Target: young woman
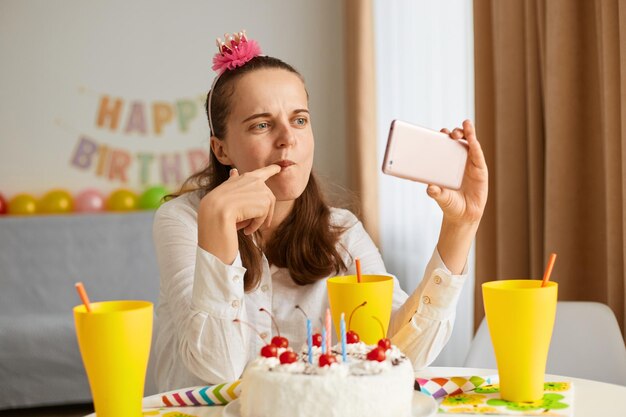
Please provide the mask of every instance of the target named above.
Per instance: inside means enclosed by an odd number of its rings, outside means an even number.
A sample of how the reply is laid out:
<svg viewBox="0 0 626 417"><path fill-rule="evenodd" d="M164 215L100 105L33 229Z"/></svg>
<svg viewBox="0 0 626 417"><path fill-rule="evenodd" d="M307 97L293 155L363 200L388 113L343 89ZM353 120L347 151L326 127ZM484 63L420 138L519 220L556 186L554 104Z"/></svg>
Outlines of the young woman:
<svg viewBox="0 0 626 417"><path fill-rule="evenodd" d="M296 350L306 342L305 318L294 308L298 304L315 324L323 316L328 304L325 279L333 275L355 274L354 259L360 258L363 273L387 274L378 250L357 218L350 211L329 207L323 198L312 170L314 142L307 92L302 76L292 67L276 58L261 56L257 44L240 33L218 45L220 51L214 60L218 75L207 98L206 109L211 131L211 153L209 167L189 179L194 189L162 205L155 215L154 237L161 278L157 325L156 357L158 387L162 391L189 386L237 380L248 361L257 356L264 343L248 326L232 321L236 318L249 323L268 340L272 337L271 318L258 309L264 308L272 312L283 335ZM410 296L404 293L395 278L392 315L388 333L392 340L412 361L415 368L425 367L434 360L450 337L458 298L465 280L467 255L483 212L487 196L487 167L472 124L466 120L461 129L444 130L454 140L465 138L469 145L469 156L461 189L456 191L430 185L427 192L442 207L443 219L439 240L419 286Z"/></svg>

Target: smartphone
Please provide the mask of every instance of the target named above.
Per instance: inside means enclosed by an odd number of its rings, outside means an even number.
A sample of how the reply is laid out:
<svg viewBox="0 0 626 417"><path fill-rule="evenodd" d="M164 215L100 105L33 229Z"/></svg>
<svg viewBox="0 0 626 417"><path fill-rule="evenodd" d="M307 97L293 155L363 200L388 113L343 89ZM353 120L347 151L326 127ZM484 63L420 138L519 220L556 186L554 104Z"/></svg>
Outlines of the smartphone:
<svg viewBox="0 0 626 417"><path fill-rule="evenodd" d="M440 186L451 189L460 189L463 178L468 152L468 146L466 140L453 140L446 134L398 120L393 120L390 127L382 169L383 173L401 178Z"/></svg>

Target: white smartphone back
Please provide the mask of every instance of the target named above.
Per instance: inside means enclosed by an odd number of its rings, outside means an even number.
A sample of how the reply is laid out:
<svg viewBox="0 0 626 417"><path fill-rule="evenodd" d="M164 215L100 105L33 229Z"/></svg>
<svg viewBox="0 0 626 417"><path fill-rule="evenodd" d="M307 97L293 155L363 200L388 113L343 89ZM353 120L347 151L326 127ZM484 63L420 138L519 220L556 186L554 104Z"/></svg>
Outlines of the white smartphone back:
<svg viewBox="0 0 626 417"><path fill-rule="evenodd" d="M459 189L462 183L468 151L467 143L463 140L453 140L446 134L398 120L394 120L391 124L382 169L383 173L394 176L424 183L437 185L451 189Z"/></svg>

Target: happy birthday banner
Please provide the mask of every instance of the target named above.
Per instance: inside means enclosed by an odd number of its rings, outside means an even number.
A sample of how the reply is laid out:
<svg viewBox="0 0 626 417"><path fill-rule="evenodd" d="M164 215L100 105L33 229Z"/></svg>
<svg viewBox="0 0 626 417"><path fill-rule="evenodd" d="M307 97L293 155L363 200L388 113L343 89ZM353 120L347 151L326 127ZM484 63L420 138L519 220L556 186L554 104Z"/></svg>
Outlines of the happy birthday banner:
<svg viewBox="0 0 626 417"><path fill-rule="evenodd" d="M158 183L168 186L179 186L188 176L204 168L208 160L208 151L201 148L194 148L170 152L134 151L107 143L102 139L85 134L80 134L69 159L71 166L76 169L91 173L97 177L120 184L135 183L143 185ZM97 101L95 112L95 128L121 137L145 137L156 145L160 145L157 141L162 142L165 129L175 127L177 134L185 134L189 132L191 123L203 121L197 116L203 114L202 100L180 99L170 103L161 101L147 102L135 99L130 100L102 93Z"/></svg>

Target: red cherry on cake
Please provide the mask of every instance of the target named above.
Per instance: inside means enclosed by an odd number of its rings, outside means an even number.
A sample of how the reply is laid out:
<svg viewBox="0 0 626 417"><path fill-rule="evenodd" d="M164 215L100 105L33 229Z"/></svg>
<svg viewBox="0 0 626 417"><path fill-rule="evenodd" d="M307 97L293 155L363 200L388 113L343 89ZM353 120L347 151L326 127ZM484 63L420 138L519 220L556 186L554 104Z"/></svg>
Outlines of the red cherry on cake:
<svg viewBox="0 0 626 417"><path fill-rule="evenodd" d="M284 337L278 336L272 337L271 344L279 348L287 348L289 345L288 340Z"/></svg>
<svg viewBox="0 0 626 417"><path fill-rule="evenodd" d="M335 356L331 354L322 354L319 358L319 365L320 367L329 366L334 363L337 363L337 360Z"/></svg>
<svg viewBox="0 0 626 417"><path fill-rule="evenodd" d="M322 338L321 334L317 333L316 333L312 335L312 345L317 347L321 347L322 343Z"/></svg>
<svg viewBox="0 0 626 417"><path fill-rule="evenodd" d="M320 333L316 333L312 334L312 345L317 347L321 347L322 341L322 337ZM297 309L304 315L307 320L309 320L309 318L305 311L298 305L297 306L296 304L295 309Z"/></svg>
<svg viewBox="0 0 626 417"><path fill-rule="evenodd" d="M277 357L278 355L278 348L271 344L269 344L264 346L261 350L261 355L264 357L268 358L273 357Z"/></svg>
<svg viewBox="0 0 626 417"><path fill-rule="evenodd" d="M391 343L389 339L385 337L385 330L383 325L381 321L376 316L372 316L373 319L377 321L380 327L381 331L382 337L378 342L377 346L383 350L383 352L391 348Z"/></svg>
<svg viewBox="0 0 626 417"><path fill-rule="evenodd" d="M296 362L298 357L296 353L292 351L288 350L281 354L279 358L281 364L288 364Z"/></svg>
<svg viewBox="0 0 626 417"><path fill-rule="evenodd" d="M279 348L287 348L289 344L288 339L281 336L280 333L278 326L272 314L267 310L263 308L261 308L258 310L266 313L270 316L272 323L276 328L277 333L278 335L272 338L271 343L273 345Z"/></svg>
<svg viewBox="0 0 626 417"><path fill-rule="evenodd" d="M360 342L360 338L358 334L354 331L351 330L346 333L346 340L347 344L353 344L358 343Z"/></svg>
<svg viewBox="0 0 626 417"><path fill-rule="evenodd" d="M379 347L384 349L385 351L391 348L391 343L389 339L387 338L383 338L378 341L378 345Z"/></svg>
<svg viewBox="0 0 626 417"><path fill-rule="evenodd" d="M367 355L367 359L371 361L376 361L381 362L386 359L386 350L391 347L391 343L389 339L385 337L384 327L381 321L377 317L373 316L371 317L379 323L383 337L379 340L377 346L372 349Z"/></svg>
<svg viewBox="0 0 626 417"><path fill-rule="evenodd" d="M261 356L268 358L273 357L278 357L278 346L273 343L276 338L272 339L272 343L267 344L267 341L264 336L255 329L251 324L246 322L239 319L234 319L233 322L240 323L244 324L248 326L257 333L257 334L266 344L260 351ZM281 339L284 339L284 343L288 344L287 339L281 337Z"/></svg>
<svg viewBox="0 0 626 417"><path fill-rule="evenodd" d="M351 330L351 321L354 314L358 309L366 305L368 301L364 301L364 302L354 308L349 317L348 324L348 331L346 334L346 342L349 344L359 343L360 341L360 337L355 331Z"/></svg>
<svg viewBox="0 0 626 417"><path fill-rule="evenodd" d="M371 361L376 361L381 362L385 360L386 358L385 349L379 346L378 346L373 349L367 354L367 359Z"/></svg>

